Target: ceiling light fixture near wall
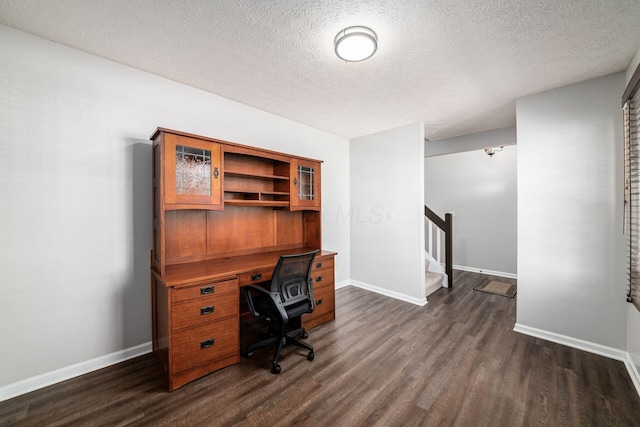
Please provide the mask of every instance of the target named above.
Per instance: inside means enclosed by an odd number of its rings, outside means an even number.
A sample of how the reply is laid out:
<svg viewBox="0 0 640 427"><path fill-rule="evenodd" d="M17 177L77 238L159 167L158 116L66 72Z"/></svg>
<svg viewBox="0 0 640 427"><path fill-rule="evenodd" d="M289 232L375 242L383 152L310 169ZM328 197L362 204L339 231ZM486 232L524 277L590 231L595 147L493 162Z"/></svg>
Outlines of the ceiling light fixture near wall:
<svg viewBox="0 0 640 427"><path fill-rule="evenodd" d="M503 150L504 146L499 146L501 147L489 147L484 149L485 153L492 157L495 153Z"/></svg>
<svg viewBox="0 0 640 427"><path fill-rule="evenodd" d="M378 39L376 33L368 27L360 26L351 26L340 31L336 36L334 40L335 52L338 57L347 62L357 62L365 60L369 58L376 52Z"/></svg>

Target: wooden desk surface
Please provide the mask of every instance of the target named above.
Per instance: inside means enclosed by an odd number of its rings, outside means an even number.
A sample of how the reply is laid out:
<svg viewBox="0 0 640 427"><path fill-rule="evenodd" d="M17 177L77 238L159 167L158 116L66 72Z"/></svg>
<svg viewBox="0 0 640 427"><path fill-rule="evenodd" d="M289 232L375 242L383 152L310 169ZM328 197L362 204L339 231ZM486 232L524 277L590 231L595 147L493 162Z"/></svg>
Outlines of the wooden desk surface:
<svg viewBox="0 0 640 427"><path fill-rule="evenodd" d="M274 268L278 261L281 255L307 252L313 250L308 248L301 248L248 255L182 264L170 265L166 267L166 274L160 277L167 287L180 285L202 280L218 280L232 277L245 272L249 272L253 270ZM320 250L316 257L336 255L335 252Z"/></svg>

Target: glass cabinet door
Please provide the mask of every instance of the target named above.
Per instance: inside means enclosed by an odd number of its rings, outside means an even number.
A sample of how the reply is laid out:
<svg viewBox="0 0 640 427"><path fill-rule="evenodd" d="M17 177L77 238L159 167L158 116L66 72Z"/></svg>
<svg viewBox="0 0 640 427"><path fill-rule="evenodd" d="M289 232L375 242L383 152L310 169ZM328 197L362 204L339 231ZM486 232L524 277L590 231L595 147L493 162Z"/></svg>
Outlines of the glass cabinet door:
<svg viewBox="0 0 640 427"><path fill-rule="evenodd" d="M221 188L220 147L219 143L167 134L165 141L165 202L170 204L201 205L221 206Z"/></svg>
<svg viewBox="0 0 640 427"><path fill-rule="evenodd" d="M176 145L176 183L175 188L176 194L186 194L207 196L211 196L211 150L180 145Z"/></svg>
<svg viewBox="0 0 640 427"><path fill-rule="evenodd" d="M315 200L315 193L314 180L315 170L313 167L298 165L297 175L298 181L298 198L300 201Z"/></svg>
<svg viewBox="0 0 640 427"><path fill-rule="evenodd" d="M301 159L292 159L291 164L291 173L290 206L291 210L319 210L321 205L320 196L320 163Z"/></svg>

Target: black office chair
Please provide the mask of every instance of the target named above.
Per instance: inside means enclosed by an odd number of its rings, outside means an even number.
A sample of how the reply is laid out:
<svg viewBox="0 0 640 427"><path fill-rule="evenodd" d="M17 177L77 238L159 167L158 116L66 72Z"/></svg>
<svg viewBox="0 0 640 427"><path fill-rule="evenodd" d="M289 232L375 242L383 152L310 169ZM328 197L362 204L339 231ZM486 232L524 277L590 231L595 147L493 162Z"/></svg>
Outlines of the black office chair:
<svg viewBox="0 0 640 427"><path fill-rule="evenodd" d="M271 373L278 374L282 371L278 361L283 347L289 344L303 348L308 350L307 359L311 362L314 358L314 352L313 347L295 338L300 335L306 339L308 335L302 327L291 330L286 330L291 320L298 318L303 314L313 312L314 308L313 288L310 273L313 260L318 251L281 256L275 268L269 289L258 285L251 285L243 287L249 308L253 315L266 318L269 324L270 337L252 344L247 347L246 357L251 357L255 349L277 344L272 364Z"/></svg>

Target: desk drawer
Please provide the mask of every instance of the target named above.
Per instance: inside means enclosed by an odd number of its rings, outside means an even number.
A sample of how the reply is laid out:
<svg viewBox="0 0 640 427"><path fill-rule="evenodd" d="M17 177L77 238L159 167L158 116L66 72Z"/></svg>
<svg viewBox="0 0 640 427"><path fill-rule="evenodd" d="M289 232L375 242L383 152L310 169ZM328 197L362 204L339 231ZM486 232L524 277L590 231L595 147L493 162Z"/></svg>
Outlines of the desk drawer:
<svg viewBox="0 0 640 427"><path fill-rule="evenodd" d="M316 271L324 268L328 268L332 270L333 272L334 266L334 259L333 255L328 257L316 257L313 261L312 269L312 273Z"/></svg>
<svg viewBox="0 0 640 427"><path fill-rule="evenodd" d="M310 313L310 315L321 314L326 312L335 310L335 293L334 286L331 285L327 286L314 286L314 291L315 309L313 313Z"/></svg>
<svg viewBox="0 0 640 427"><path fill-rule="evenodd" d="M334 285L334 272L332 268L324 267L320 269L313 269L311 272L311 278L313 282L314 288L323 286L328 285Z"/></svg>
<svg viewBox="0 0 640 427"><path fill-rule="evenodd" d="M233 292L229 292L218 295L214 294L201 297L178 304L173 304L172 309L172 325L175 330L182 329L188 327L201 325L202 323L216 321L221 318L238 315L239 306L238 291Z"/></svg>
<svg viewBox="0 0 640 427"><path fill-rule="evenodd" d="M233 317L222 321L206 324L196 328L184 330L173 335L172 344L173 344L172 357L172 371L176 373L200 366L211 361L237 353L239 344L239 325L237 317Z"/></svg>
<svg viewBox="0 0 640 427"><path fill-rule="evenodd" d="M335 292L333 284L314 287L314 292L315 308L314 312L302 316L303 327L310 329L322 323L335 319Z"/></svg>
<svg viewBox="0 0 640 427"><path fill-rule="evenodd" d="M175 303L194 299L203 298L230 292L237 292L238 287L237 280L233 279L231 280L213 282L205 282L194 285L190 285L182 287L175 287L172 293L172 302Z"/></svg>
<svg viewBox="0 0 640 427"><path fill-rule="evenodd" d="M243 286L251 284L255 284L271 280L273 272L273 267L268 269L260 269L253 271L245 273L241 273L238 277L239 282L239 286Z"/></svg>

